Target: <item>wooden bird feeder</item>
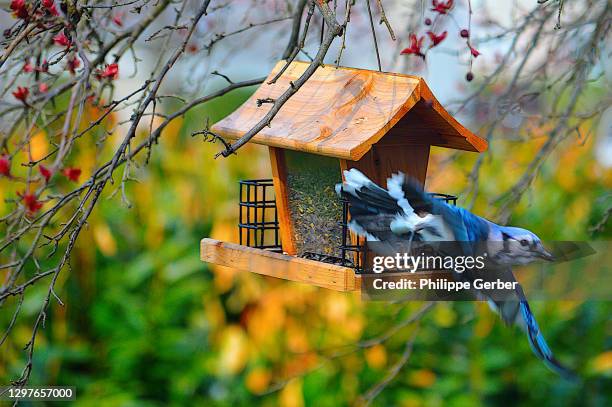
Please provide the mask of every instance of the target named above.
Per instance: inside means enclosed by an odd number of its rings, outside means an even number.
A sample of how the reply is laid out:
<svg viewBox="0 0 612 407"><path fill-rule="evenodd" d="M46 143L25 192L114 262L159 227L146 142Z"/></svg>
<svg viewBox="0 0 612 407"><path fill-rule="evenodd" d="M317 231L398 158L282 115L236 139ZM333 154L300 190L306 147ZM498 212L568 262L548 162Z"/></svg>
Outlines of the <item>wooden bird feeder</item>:
<svg viewBox="0 0 612 407"><path fill-rule="evenodd" d="M356 238L347 236L347 204L339 200L334 190L335 184L342 181L342 170L356 168L383 187L392 173L401 171L425 184L430 147L435 146L475 152L486 151L487 143L457 122L438 102L422 78L406 75L324 65L286 102L268 127L264 127L251 141L269 147L273 180L250 180L240 182L240 244L203 239L201 243L201 257L203 261L257 273L343 291L359 290L359 276L354 270L364 271L365 253ZM279 61L262 86L238 109L212 127L214 133L229 139L238 139L260 121L270 108L260 100L275 100L306 70L308 63L293 62L274 84L268 83L286 63Z"/></svg>

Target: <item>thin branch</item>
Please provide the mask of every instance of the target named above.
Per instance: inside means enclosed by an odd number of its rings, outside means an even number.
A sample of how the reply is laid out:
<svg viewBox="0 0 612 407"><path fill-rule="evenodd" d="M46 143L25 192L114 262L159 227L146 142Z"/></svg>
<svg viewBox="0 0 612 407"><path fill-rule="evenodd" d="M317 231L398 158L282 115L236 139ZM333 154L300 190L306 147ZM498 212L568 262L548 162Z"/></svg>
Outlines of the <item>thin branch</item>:
<svg viewBox="0 0 612 407"><path fill-rule="evenodd" d="M376 54L377 59L378 71L382 71L380 56L376 34L370 4L370 0L365 0L366 4L369 18L370 26L373 39L373 42Z"/></svg>
<svg viewBox="0 0 612 407"><path fill-rule="evenodd" d="M384 23L387 28L388 31L390 36L393 41L396 41L396 37L391 25L385 13L384 8L382 2L382 0L376 0L378 7L380 15L380 19L379 24L383 24Z"/></svg>
<svg viewBox="0 0 612 407"><path fill-rule="evenodd" d="M287 46L284 51L282 55L282 59L289 59L293 53L297 54L298 42L300 31L302 16L305 6L308 0L297 0L296 8L293 17L292 27L291 32ZM311 4L314 9L314 4L311 0Z"/></svg>
<svg viewBox="0 0 612 407"><path fill-rule="evenodd" d="M315 3L321 12L328 27L324 40L320 47L314 59L304 72L282 95L278 97L269 111L252 129L248 131L228 148L218 153L215 157L221 156L226 157L234 153L265 127L270 125L272 120L281 108L308 80L322 63L325 56L334 39L343 32L342 26L336 20L335 15L326 2L318 3Z"/></svg>
<svg viewBox="0 0 612 407"><path fill-rule="evenodd" d="M309 0L309 8L300 40L292 50L290 54L286 59L286 61L284 65L279 71L267 84L273 84L279 79L289 66L295 59L298 53L303 50L311 19L314 13L315 7L314 0ZM300 15L300 21L301 19L301 13Z"/></svg>

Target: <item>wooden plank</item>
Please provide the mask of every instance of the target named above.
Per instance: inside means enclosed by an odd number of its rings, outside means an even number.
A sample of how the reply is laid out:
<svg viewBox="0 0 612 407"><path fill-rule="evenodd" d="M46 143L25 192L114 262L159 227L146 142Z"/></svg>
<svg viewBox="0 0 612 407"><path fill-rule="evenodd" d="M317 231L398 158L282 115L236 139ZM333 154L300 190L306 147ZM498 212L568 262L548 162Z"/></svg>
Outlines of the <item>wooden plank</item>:
<svg viewBox="0 0 612 407"><path fill-rule="evenodd" d="M251 140L255 143L358 161L388 132L397 124L401 124L405 115L414 108L429 111L426 124L434 127L435 132L423 134L423 143L428 144L427 136L439 133L442 140L441 146L471 151L485 151L487 143L458 123L439 103L421 78L413 76L333 66L323 66L318 68L306 84L285 103L269 127L265 127ZM267 83L284 65L285 61L279 61L273 69L268 78L248 100L233 113L213 126L211 131L230 139L237 139L259 122L270 109L270 104L256 105L259 99L276 99L298 78L303 74L308 64L294 61L274 84Z"/></svg>
<svg viewBox="0 0 612 407"><path fill-rule="evenodd" d="M201 241L201 252L200 256L202 261L268 276L299 282L339 291L354 291L360 289L359 277L355 275L353 269L295 257L287 255L216 240L204 237Z"/></svg>
<svg viewBox="0 0 612 407"><path fill-rule="evenodd" d="M378 176L378 173L375 162L375 151L376 150L372 149L365 154L361 159L357 161L353 161L349 160L346 161L348 169L355 168L359 170L374 182L380 185L381 181ZM384 182L383 185L384 188Z"/></svg>
<svg viewBox="0 0 612 407"><path fill-rule="evenodd" d="M269 149L275 194L276 204L280 230L280 234L283 251L293 256L297 253L296 244L294 236L293 225L289 209L287 183L286 179L287 175L284 152L281 148L269 147Z"/></svg>
<svg viewBox="0 0 612 407"><path fill-rule="evenodd" d="M488 146L487 141L477 136L462 125L453 117L448 113L434 96L424 80L420 78L419 91L421 102L418 107L437 114L439 118L438 122L449 128L448 132L439 133L444 140L450 136L451 140L447 141L447 145L437 145L443 147L449 147L477 152L483 152L487 150Z"/></svg>
<svg viewBox="0 0 612 407"><path fill-rule="evenodd" d="M424 185L426 177L430 146L426 145L381 146L376 145L373 150L376 157L375 161L376 165L377 177L380 181L381 186L386 187L387 180L393 173L402 172L419 181L421 185Z"/></svg>
<svg viewBox="0 0 612 407"><path fill-rule="evenodd" d="M428 163L430 146L421 144L388 144L380 143L375 146L358 161L341 160L341 165L343 169L355 168L361 171L373 181L385 189L387 180L393 173L402 172L416 179L423 185L425 181Z"/></svg>

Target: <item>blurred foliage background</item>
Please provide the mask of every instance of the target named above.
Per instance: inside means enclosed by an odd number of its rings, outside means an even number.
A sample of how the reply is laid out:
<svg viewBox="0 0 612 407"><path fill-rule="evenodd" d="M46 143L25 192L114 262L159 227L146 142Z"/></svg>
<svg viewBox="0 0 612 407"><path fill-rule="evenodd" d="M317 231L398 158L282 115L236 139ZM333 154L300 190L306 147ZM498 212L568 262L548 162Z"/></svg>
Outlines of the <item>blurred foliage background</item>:
<svg viewBox="0 0 612 407"><path fill-rule="evenodd" d="M132 206L122 205L119 197L103 200L80 237L69 272L61 273L57 291L66 306L53 305L44 330L39 334L31 385L75 385L78 393L76 405L90 406L233 405L329 406L352 405L389 374L414 336L414 344L407 364L372 403L383 406L489 405L511 403L521 405L609 405L612 394L611 306L609 302L536 302L531 305L556 356L579 372L583 380L570 384L556 376L534 357L522 332L506 328L484 303L437 303L412 325L405 322L424 305L420 303L389 304L361 302L359 295L338 293L205 264L199 261L199 239L209 236L228 241L237 241L238 179L270 176L267 149L252 144L229 159L211 159L220 147L189 136L209 117L214 122L233 110L246 99L252 90L235 91L196 110L167 128L147 167L137 170L138 182L131 183L127 194ZM587 229L601 219L612 182L612 173L594 158L595 137L568 140L549 158L532 188L513 213L511 224L527 226L546 240L609 239L610 227L591 237ZM493 216L496 203L489 200L513 184L544 139L547 129L533 129L530 140L501 137L491 144L492 154L484 162L474 212ZM430 162L428 188L433 191L458 194L460 205L476 155L435 149ZM31 335L31 325L23 320L0 352L0 381L5 383L19 374L24 362L22 348ZM74 158L86 175L100 155L95 144L82 143ZM23 305L23 315L36 316L46 285L35 286ZM0 314L0 326L7 325L16 303L10 301ZM49 147L42 131L33 154L43 156ZM13 194L1 180L3 195ZM362 342L383 335L385 340Z"/></svg>

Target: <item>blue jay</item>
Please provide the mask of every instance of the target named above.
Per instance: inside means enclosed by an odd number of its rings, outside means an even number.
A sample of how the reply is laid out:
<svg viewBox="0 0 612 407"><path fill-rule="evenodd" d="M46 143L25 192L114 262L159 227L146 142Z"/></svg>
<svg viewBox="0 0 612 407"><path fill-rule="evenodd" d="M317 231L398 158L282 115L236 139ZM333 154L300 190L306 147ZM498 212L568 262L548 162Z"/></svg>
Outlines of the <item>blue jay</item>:
<svg viewBox="0 0 612 407"><path fill-rule="evenodd" d="M350 202L350 229L370 242L378 242L373 247L386 248L387 255L394 251L401 252L406 246L406 241L439 242L457 242L463 255L473 255L475 245L483 246L496 277L502 276L504 280L516 282L510 267L517 265L524 265L538 259L552 261L553 257L544 247L541 241L534 233L522 228L497 225L462 208L450 205L425 193L418 184L401 173L395 174L387 180L387 189L380 187L355 168L344 172L344 183L336 185L336 193ZM566 378L572 378L573 374L555 359L540 330L521 287L517 282L517 288L502 298L484 290L471 291L477 298L486 300L494 311L498 313L506 324L518 325L527 335L534 354L549 368ZM470 273L452 273L455 279L470 280Z"/></svg>

